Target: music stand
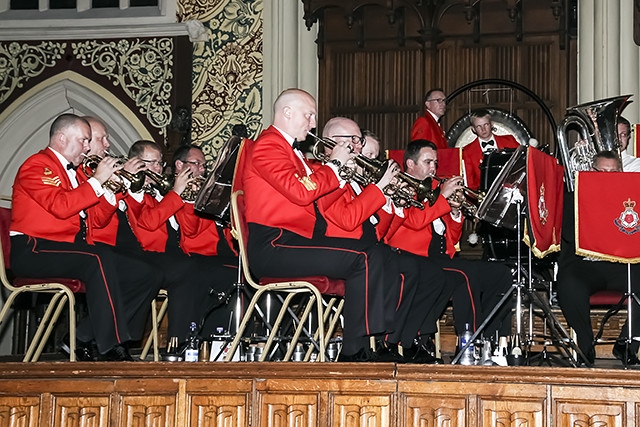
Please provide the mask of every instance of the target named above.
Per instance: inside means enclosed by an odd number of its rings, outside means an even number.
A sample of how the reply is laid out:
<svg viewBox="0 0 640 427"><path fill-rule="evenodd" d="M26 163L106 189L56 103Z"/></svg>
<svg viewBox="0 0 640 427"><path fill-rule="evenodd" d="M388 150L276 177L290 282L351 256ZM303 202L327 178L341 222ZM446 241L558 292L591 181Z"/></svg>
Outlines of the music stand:
<svg viewBox="0 0 640 427"><path fill-rule="evenodd" d="M631 274L631 264L640 263L640 219L635 210L636 202L640 197L638 174L619 172L578 172L576 179L575 209L576 213L576 254L602 260L622 263L627 265L627 288L619 303L604 316L603 324L613 310L619 310L627 300L627 338L617 339L618 343L624 341L626 353L634 339L632 321L633 301L640 307L640 298L632 291ZM595 209L592 205L591 194L598 194L601 199L597 201L601 209ZM623 361L624 367L628 368L626 356ZM597 229L597 233L590 232Z"/></svg>
<svg viewBox="0 0 640 427"><path fill-rule="evenodd" d="M522 279L522 258L520 242L522 238L522 225L523 219L526 214L527 204L526 171L527 147L519 146L498 175L480 206L477 215L481 219L495 226L517 230L517 252L516 279L510 288L487 316L466 344L453 359L452 364L456 364L464 352L477 338L481 334L492 319L515 294L516 298L516 334L520 340L522 336L522 306L523 296L527 295L529 304L533 304L543 312L544 317L550 321L549 325L552 332L553 343L567 355L562 359L568 359L571 366L578 367L578 362L573 356L572 351L586 359L569 334L553 313L548 303L533 290L532 275L528 275L528 287ZM531 336L526 343L531 344Z"/></svg>

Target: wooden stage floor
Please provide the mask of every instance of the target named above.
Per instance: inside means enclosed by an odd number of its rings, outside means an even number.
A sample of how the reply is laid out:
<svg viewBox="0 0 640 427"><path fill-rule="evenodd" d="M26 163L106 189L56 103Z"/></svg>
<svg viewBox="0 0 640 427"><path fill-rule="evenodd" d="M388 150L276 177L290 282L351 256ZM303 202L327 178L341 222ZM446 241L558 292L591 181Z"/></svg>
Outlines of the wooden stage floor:
<svg viewBox="0 0 640 427"><path fill-rule="evenodd" d="M526 367L269 362L209 362L205 363L165 362L76 363L62 362L14 363L0 363L0 426L344 426L640 426L640 372L634 369Z"/></svg>

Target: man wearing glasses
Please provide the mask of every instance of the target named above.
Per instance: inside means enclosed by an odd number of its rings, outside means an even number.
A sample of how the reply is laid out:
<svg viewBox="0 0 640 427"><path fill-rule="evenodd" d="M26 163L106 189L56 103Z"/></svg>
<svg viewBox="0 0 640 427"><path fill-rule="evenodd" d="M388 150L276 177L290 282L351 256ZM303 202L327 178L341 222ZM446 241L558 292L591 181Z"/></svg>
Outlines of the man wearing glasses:
<svg viewBox="0 0 640 427"><path fill-rule="evenodd" d="M416 140L420 139L427 140L434 142L438 148L448 148L448 143L444 131L440 126L439 121L446 111L446 97L442 89L436 88L427 92L424 99L425 113L414 122L410 140Z"/></svg>
<svg viewBox="0 0 640 427"><path fill-rule="evenodd" d="M640 159L627 153L626 149L627 149L631 136L631 126L629 121L625 117L619 116L617 122L617 134L620 147L620 155L622 162L622 167L624 172L640 172Z"/></svg>

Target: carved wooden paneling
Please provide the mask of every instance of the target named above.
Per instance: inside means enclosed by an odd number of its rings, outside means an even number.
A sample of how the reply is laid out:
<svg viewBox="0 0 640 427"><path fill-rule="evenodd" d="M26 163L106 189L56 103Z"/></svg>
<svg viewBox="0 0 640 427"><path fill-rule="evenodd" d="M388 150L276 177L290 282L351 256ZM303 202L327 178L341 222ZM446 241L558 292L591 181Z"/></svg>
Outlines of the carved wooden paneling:
<svg viewBox="0 0 640 427"><path fill-rule="evenodd" d="M248 404L246 395L235 394L217 394L213 396L192 396L190 407L190 426L212 427L217 426L243 426L247 424L247 416L246 418Z"/></svg>
<svg viewBox="0 0 640 427"><path fill-rule="evenodd" d="M2 396L0 399L0 426L6 426L35 427L39 425L40 396Z"/></svg>
<svg viewBox="0 0 640 427"><path fill-rule="evenodd" d="M53 426L72 426L95 427L107 427L109 422L109 410L110 400L109 396L83 397L55 397Z"/></svg>
<svg viewBox="0 0 640 427"><path fill-rule="evenodd" d="M121 425L125 426L140 427L152 426L163 427L176 426L176 396L131 396L127 395L122 397L121 410Z"/></svg>
<svg viewBox="0 0 640 427"><path fill-rule="evenodd" d="M377 396L365 394L341 394L339 395L334 395L332 400L333 414L333 419L332 426L358 427L359 426L387 426L391 425L391 407L392 401L391 396Z"/></svg>
<svg viewBox="0 0 640 427"><path fill-rule="evenodd" d="M305 363L203 363L199 364L141 363L119 364L117 369L110 363L68 363L0 364L0 427L73 426L129 426L180 427L304 426L464 427L496 426L575 427L600 426L640 427L640 379L634 370L550 368L542 367L431 366L379 364Z"/></svg>
<svg viewBox="0 0 640 427"><path fill-rule="evenodd" d="M311 426L322 425L325 423L318 423L319 397L317 393L299 392L290 394L277 392L264 394L259 395L260 406L259 411L259 425L265 427L294 426Z"/></svg>
<svg viewBox="0 0 640 427"><path fill-rule="evenodd" d="M564 11L566 2L544 1L510 2L512 11L501 1L466 2L458 1L416 2L373 2L363 1L347 2L320 0L303 0L309 23L316 19L322 22L322 30L319 36L319 128L332 116L346 116L378 134L388 149L401 149L406 146L413 122L423 111L423 96L428 89L439 87L449 94L469 83L485 79L506 79L528 88L547 105L556 123L563 118L566 107L575 104L576 58L575 41L567 37L567 16ZM527 124L535 137L553 151L555 144L555 128L533 100L523 94L492 94L488 98L479 92L477 99L455 99L442 121L446 130L472 108L491 106L514 112Z"/></svg>
<svg viewBox="0 0 640 427"><path fill-rule="evenodd" d="M241 427L249 424L249 411L253 384L251 380L227 379L222 380L214 379L201 380L193 379L185 385L188 399L190 426L234 426ZM211 367L222 366L217 363L210 363Z"/></svg>
<svg viewBox="0 0 640 427"><path fill-rule="evenodd" d="M640 395L637 390L625 387L621 387L607 388L598 387L584 388L578 391L576 387L557 387L553 390L555 418L557 427L598 426L607 427L640 426L638 419L638 409L640 401Z"/></svg>

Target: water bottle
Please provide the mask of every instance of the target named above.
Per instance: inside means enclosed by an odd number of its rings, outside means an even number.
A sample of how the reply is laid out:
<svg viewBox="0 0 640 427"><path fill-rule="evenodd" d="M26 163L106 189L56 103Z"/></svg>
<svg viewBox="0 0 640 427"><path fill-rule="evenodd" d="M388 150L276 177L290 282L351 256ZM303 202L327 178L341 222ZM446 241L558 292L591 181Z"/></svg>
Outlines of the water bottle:
<svg viewBox="0 0 640 427"><path fill-rule="evenodd" d="M461 365L475 365L475 359L474 354L475 352L473 343L470 343L468 347L464 350L465 345L470 342L473 335L470 329L469 323L465 323L465 332L459 337L459 350L463 351L461 358L458 360Z"/></svg>
<svg viewBox="0 0 640 427"><path fill-rule="evenodd" d="M191 322L190 328L190 332L187 341L187 346L185 350L185 354L184 359L187 362L197 362L199 354L199 340L196 332L197 326L195 322Z"/></svg>

